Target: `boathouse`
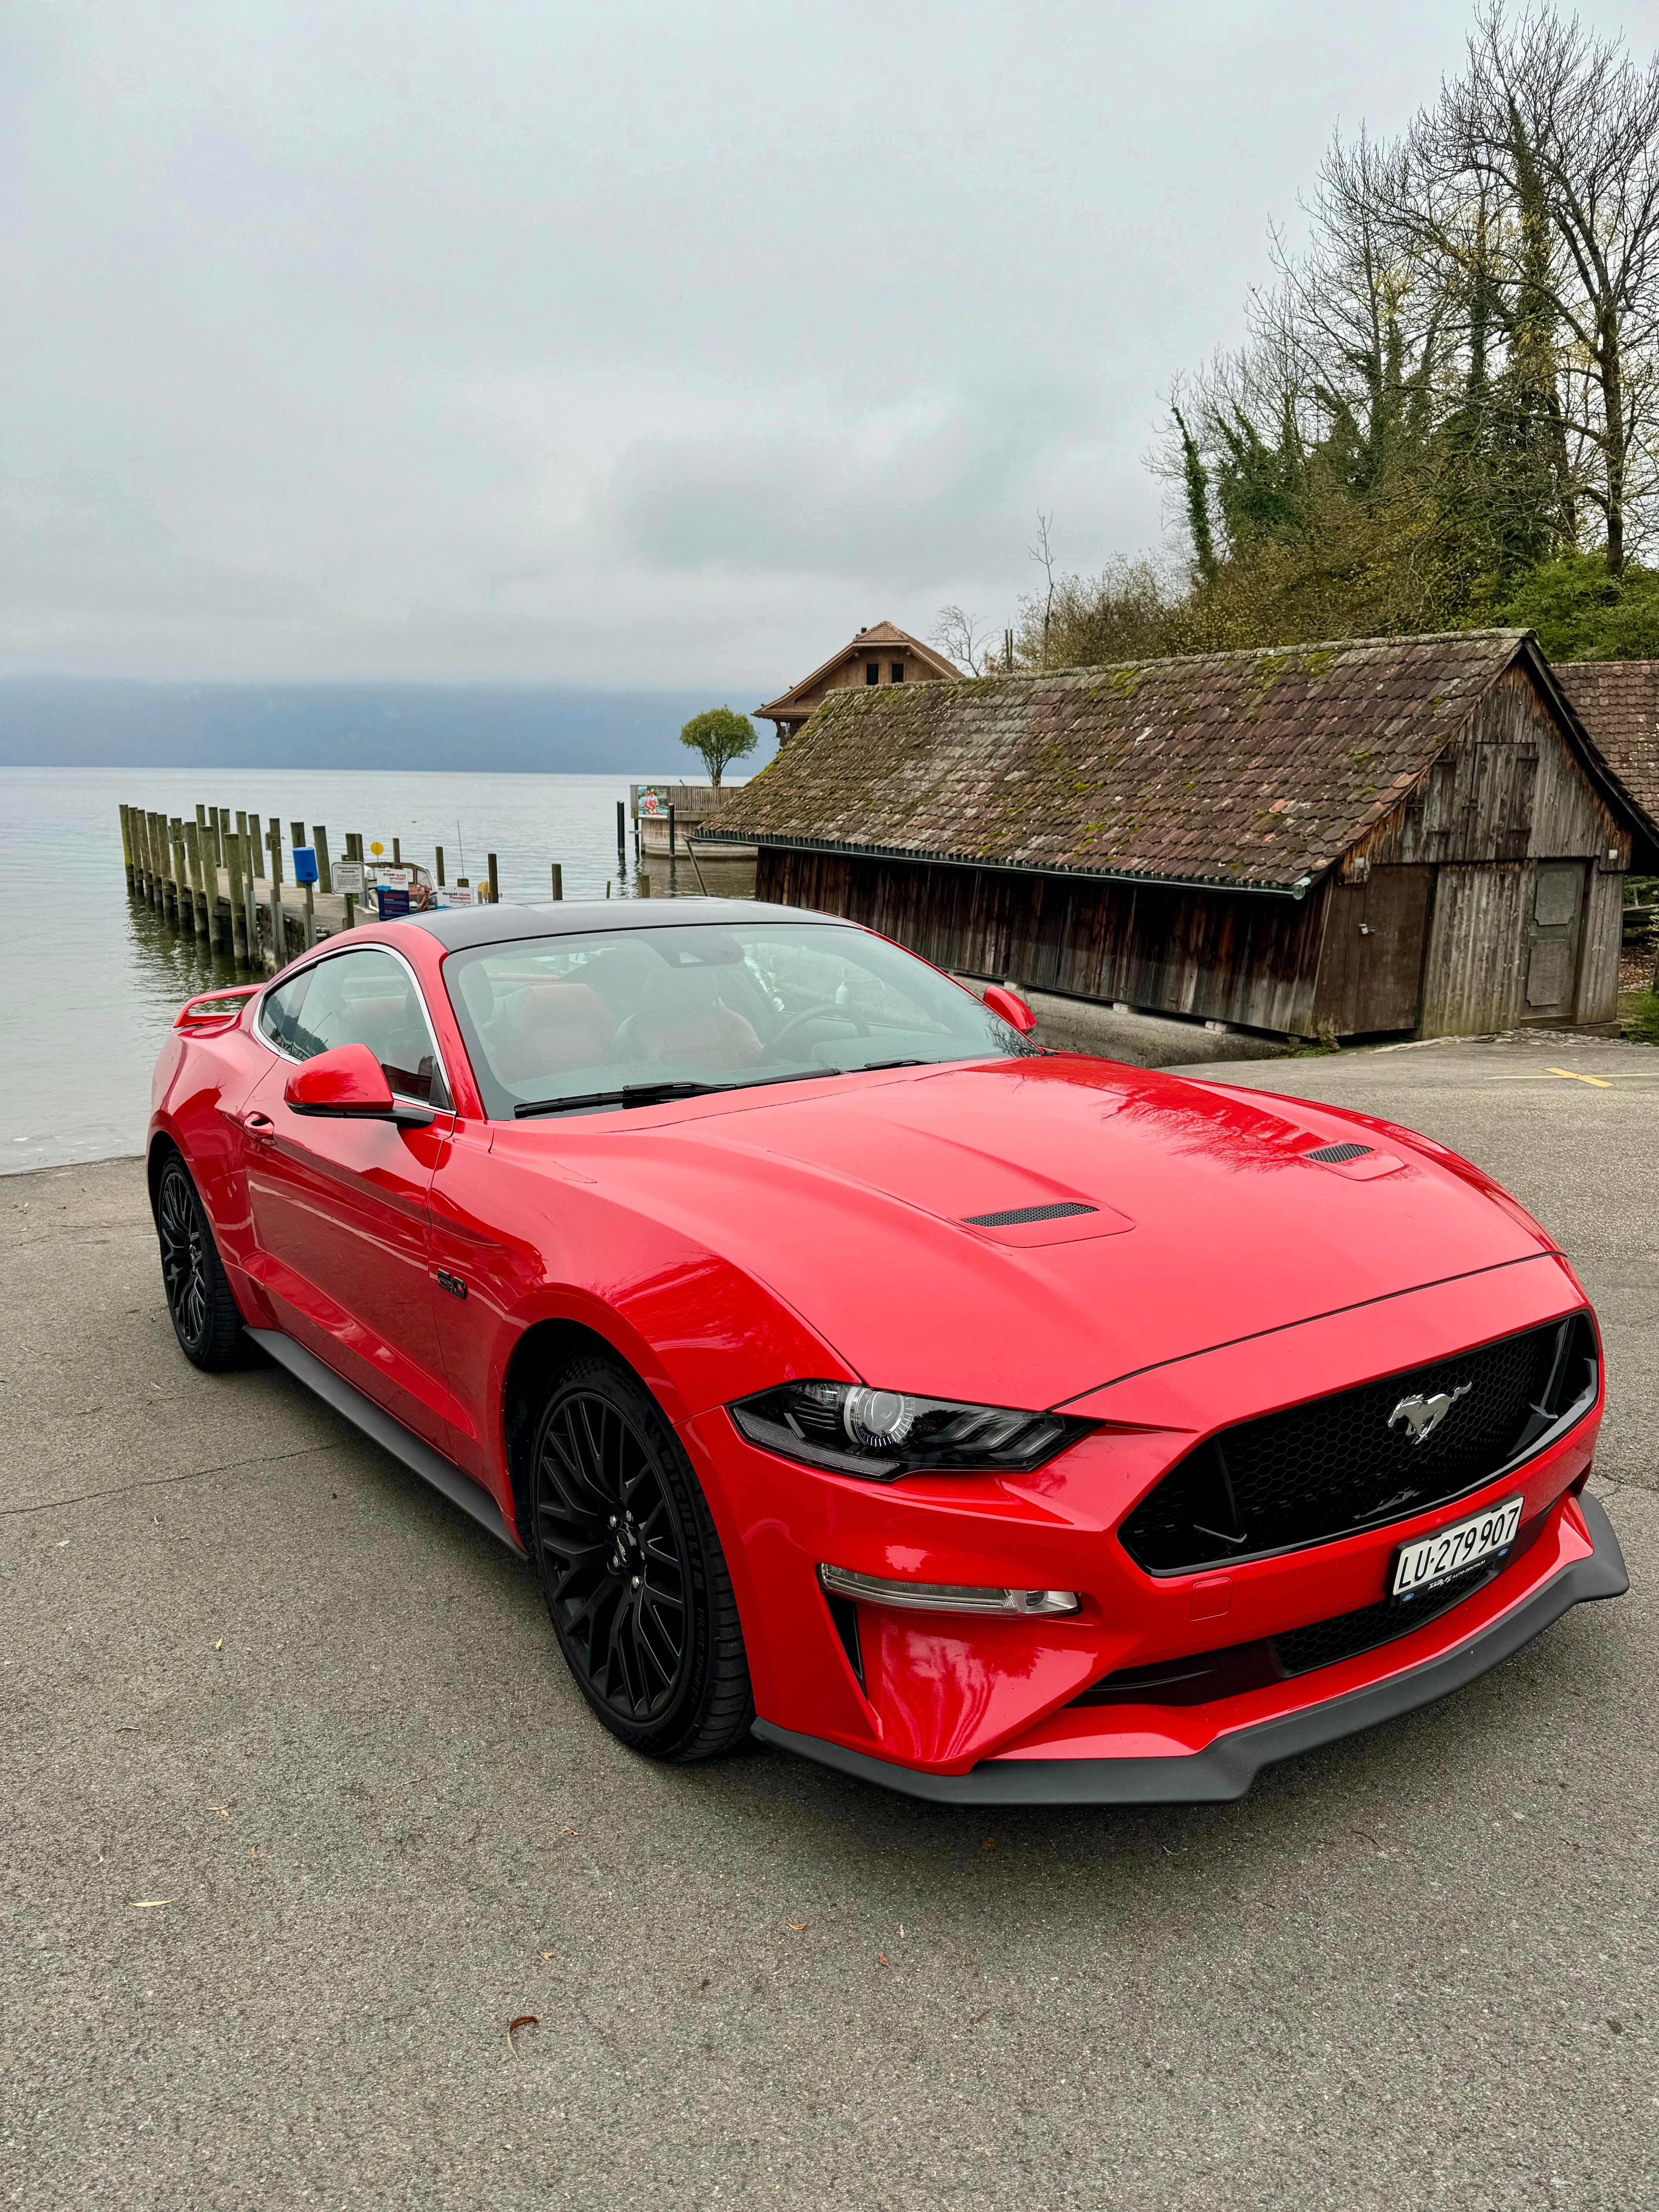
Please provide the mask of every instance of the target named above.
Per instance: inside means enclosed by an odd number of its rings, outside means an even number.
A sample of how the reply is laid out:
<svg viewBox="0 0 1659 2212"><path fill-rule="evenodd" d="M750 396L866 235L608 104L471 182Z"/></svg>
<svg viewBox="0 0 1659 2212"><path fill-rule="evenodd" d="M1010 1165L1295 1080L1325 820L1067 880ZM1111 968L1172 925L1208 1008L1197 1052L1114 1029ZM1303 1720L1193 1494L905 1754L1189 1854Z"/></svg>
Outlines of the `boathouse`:
<svg viewBox="0 0 1659 2212"><path fill-rule="evenodd" d="M945 657L889 622L884 620L860 630L847 646L787 692L753 710L757 716L774 721L781 747L807 722L815 708L834 690L848 688L873 689L939 679L954 679L961 672Z"/></svg>
<svg viewBox="0 0 1659 2212"><path fill-rule="evenodd" d="M1286 1037L1424 1036L1613 1020L1624 876L1653 831L1595 748L1530 631L1493 631L1248 652L979 679L833 688L775 762L735 793L704 832L758 848L757 896L857 919L953 971Z"/></svg>

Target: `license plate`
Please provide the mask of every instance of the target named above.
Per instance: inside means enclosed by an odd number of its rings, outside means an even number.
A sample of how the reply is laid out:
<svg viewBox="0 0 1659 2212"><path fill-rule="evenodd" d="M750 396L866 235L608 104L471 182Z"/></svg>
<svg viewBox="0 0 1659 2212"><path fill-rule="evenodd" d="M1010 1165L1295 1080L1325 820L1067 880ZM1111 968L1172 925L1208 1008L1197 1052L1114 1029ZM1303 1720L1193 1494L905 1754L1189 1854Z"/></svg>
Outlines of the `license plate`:
<svg viewBox="0 0 1659 2212"><path fill-rule="evenodd" d="M1520 1522L1524 1500L1516 1495L1484 1510L1481 1514L1401 1547L1396 1555L1390 1593L1395 1599L1414 1595L1464 1569L1506 1549L1512 1541Z"/></svg>

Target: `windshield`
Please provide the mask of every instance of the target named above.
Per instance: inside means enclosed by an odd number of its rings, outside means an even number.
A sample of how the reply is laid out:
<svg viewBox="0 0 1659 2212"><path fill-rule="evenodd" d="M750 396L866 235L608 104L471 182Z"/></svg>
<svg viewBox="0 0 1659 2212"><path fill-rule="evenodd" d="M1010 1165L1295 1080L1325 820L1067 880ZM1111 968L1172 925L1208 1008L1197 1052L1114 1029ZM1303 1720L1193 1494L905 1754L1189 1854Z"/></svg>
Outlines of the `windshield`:
<svg viewBox="0 0 1659 2212"><path fill-rule="evenodd" d="M510 1118L532 1105L598 1111L675 1095L888 1065L1022 1056L1036 1049L962 988L899 948L847 925L740 921L533 939L451 954L444 975L491 1118Z"/></svg>

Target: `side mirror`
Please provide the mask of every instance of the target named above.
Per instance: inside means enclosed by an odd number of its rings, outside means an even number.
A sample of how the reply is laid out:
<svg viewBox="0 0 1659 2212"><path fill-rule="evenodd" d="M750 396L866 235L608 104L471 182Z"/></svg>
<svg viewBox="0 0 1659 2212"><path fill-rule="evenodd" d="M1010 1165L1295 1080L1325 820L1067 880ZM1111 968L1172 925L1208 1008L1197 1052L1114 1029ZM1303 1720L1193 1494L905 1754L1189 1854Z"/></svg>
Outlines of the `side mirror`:
<svg viewBox="0 0 1659 2212"><path fill-rule="evenodd" d="M284 1086L284 1102L295 1115L387 1121L404 1126L424 1127L435 1119L432 1108L394 1098L382 1067L366 1045L350 1042L318 1055L293 1070Z"/></svg>
<svg viewBox="0 0 1659 2212"><path fill-rule="evenodd" d="M1036 1018L1030 1008L1014 993L1002 986L992 984L984 990L982 1002L989 1010L1021 1035L1028 1034L1036 1028Z"/></svg>

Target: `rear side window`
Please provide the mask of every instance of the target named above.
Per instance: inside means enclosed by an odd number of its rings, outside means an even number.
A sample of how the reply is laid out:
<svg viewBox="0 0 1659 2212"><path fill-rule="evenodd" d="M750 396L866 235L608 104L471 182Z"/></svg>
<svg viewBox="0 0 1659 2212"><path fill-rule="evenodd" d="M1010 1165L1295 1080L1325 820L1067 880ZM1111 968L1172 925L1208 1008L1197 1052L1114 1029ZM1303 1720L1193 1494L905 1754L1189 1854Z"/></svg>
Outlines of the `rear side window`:
<svg viewBox="0 0 1659 2212"><path fill-rule="evenodd" d="M290 1058L302 1060L348 1043L362 1043L373 1052L394 1093L443 1109L451 1104L421 996L408 970L391 954L374 947L327 957L266 994L258 1017L260 1031L275 1048Z"/></svg>

